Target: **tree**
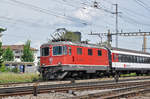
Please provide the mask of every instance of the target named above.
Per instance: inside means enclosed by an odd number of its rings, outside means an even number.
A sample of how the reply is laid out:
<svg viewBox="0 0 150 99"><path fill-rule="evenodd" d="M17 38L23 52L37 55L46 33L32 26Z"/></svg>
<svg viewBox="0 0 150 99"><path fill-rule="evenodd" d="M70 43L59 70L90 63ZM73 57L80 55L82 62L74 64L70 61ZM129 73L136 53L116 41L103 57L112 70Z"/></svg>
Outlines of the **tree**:
<svg viewBox="0 0 150 99"><path fill-rule="evenodd" d="M28 39L24 46L22 58L23 63L24 62L33 62L34 60L33 53L31 49L30 50L30 45L31 41L29 40Z"/></svg>
<svg viewBox="0 0 150 99"><path fill-rule="evenodd" d="M0 33L6 31L6 29L0 28Z"/></svg>
<svg viewBox="0 0 150 99"><path fill-rule="evenodd" d="M3 57L4 61L14 61L14 55L12 50L8 47L4 52Z"/></svg>
<svg viewBox="0 0 150 99"><path fill-rule="evenodd" d="M3 61L3 56L4 50L2 48L2 42L0 42L0 68L3 64L4 60Z"/></svg>

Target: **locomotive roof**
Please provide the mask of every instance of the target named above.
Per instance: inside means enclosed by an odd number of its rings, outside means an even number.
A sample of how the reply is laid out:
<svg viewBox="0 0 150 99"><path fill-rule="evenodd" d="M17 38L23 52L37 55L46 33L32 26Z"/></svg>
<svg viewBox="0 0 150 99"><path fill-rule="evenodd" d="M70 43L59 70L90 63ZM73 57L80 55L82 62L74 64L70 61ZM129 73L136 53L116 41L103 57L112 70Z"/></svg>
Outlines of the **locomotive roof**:
<svg viewBox="0 0 150 99"><path fill-rule="evenodd" d="M64 41L61 41L57 42L49 42L42 45L73 45L77 46L86 47L97 48L101 48L106 49L106 48L100 45L96 44L91 44L87 43L89 44L85 43L76 42Z"/></svg>
<svg viewBox="0 0 150 99"><path fill-rule="evenodd" d="M98 48L107 49L105 47L97 44L91 44L87 43L89 44L85 43L76 42L66 41L60 41L58 42L49 42L42 45L42 46L53 45L72 45L85 47ZM147 53L141 51L133 50L128 49L120 48L111 47L111 50L119 51L132 53L141 54L150 55L150 53L149 53L145 52Z"/></svg>
<svg viewBox="0 0 150 99"><path fill-rule="evenodd" d="M150 53L146 52L139 51L135 50L126 49L122 48L118 48L112 47L111 50L121 51L133 53L142 54L150 55Z"/></svg>

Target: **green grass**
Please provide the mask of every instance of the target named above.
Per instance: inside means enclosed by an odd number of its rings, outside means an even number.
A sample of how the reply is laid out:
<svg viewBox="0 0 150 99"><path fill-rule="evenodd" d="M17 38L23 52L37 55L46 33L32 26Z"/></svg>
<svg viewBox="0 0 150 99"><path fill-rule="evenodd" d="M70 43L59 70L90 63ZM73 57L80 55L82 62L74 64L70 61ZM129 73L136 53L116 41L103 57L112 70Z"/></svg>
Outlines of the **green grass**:
<svg viewBox="0 0 150 99"><path fill-rule="evenodd" d="M28 73L24 74L10 73L0 73L0 84L7 83L14 83L27 82L33 82L39 80L37 79L41 79L40 78L37 73Z"/></svg>
<svg viewBox="0 0 150 99"><path fill-rule="evenodd" d="M132 76L136 76L136 73L132 73L128 74L121 74L121 77Z"/></svg>

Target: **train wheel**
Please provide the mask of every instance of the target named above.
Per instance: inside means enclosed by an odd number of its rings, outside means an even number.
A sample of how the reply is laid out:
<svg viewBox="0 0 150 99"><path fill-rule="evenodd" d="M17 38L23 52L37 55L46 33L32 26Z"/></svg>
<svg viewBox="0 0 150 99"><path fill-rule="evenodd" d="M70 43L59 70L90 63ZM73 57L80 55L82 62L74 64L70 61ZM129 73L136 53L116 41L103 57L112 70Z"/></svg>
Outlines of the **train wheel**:
<svg viewBox="0 0 150 99"><path fill-rule="evenodd" d="M42 73L44 74L42 74L42 79L43 81L47 81L47 74Z"/></svg>
<svg viewBox="0 0 150 99"><path fill-rule="evenodd" d="M119 73L115 73L114 78L116 83L117 82L119 81Z"/></svg>

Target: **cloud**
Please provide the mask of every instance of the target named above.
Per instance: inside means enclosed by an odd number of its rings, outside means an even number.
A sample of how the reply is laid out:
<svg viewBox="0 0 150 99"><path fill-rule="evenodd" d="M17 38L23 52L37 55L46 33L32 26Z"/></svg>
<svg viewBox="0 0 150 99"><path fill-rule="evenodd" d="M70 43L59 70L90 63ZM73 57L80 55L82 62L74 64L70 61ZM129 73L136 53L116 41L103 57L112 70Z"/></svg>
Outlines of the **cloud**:
<svg viewBox="0 0 150 99"><path fill-rule="evenodd" d="M91 7L83 7L85 8L81 8L74 12L76 13L74 13L75 17L76 17L82 20L91 21L92 21L92 17L96 15L95 9L94 9Z"/></svg>

